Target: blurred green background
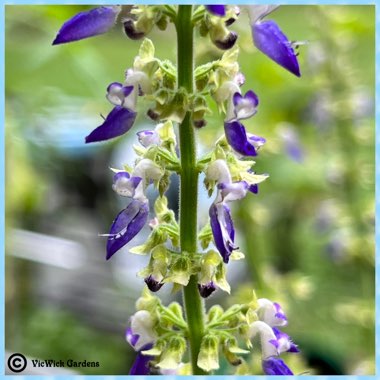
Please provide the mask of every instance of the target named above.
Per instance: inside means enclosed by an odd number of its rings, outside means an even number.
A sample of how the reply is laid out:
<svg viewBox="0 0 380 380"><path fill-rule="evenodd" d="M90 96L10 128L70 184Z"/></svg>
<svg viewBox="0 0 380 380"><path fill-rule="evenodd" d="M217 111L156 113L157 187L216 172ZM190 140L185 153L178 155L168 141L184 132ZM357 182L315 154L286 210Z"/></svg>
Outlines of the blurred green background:
<svg viewBox="0 0 380 380"><path fill-rule="evenodd" d="M242 262L230 264L228 274L233 290L230 298L218 292L206 302L208 306L220 302L225 306L245 300L253 287L259 296L279 301L288 313L289 324L285 331L299 344L302 354L283 356L296 373L369 375L374 373L374 122L375 6L283 6L267 18L275 19L290 39L309 42L299 48L302 78L294 77L256 50L252 44L248 20L245 14L231 28L239 33L240 63L247 80L243 90L253 89L260 98L259 113L245 123L248 131L265 137L268 141L257 158L257 172L270 174L269 180L262 184L258 196L250 195L233 207L233 214L238 231L237 242L247 258ZM82 374L127 374L134 354L124 339L124 330L143 285L134 273L144 266L144 259L125 252L105 263L105 241L96 235L107 232L114 217L124 206L111 190L112 174L107 168L132 162L134 132L153 125L145 115L146 105L140 100L137 124L128 136L108 143L85 146L84 138L111 109L104 96L108 83L123 80L124 70L131 66L140 44L122 35L120 24L106 35L60 46L50 45L63 22L88 6L7 6L6 10L6 283L6 350L42 359L100 361L100 368L75 368ZM166 32L153 31L148 37L154 41L158 58L175 59L175 33L170 26ZM216 112L209 117L207 126L199 131L200 151L207 149L222 132L222 118ZM197 63L219 58L222 52L213 47L208 39L198 37L196 41ZM200 198L200 220L206 220L209 201L204 193ZM173 181L170 201L175 206L178 182ZM165 287L159 292L166 301L173 298ZM259 361L257 353L250 364L257 368ZM223 365L220 373L229 373L230 369ZM145 240L143 234L132 243Z"/></svg>

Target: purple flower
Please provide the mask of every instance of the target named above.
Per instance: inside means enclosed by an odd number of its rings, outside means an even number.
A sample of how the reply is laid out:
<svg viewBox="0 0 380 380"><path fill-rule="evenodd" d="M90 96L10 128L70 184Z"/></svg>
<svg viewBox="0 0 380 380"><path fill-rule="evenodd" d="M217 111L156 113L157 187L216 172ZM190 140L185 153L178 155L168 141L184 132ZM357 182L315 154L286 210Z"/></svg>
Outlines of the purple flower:
<svg viewBox="0 0 380 380"><path fill-rule="evenodd" d="M275 311L274 317L284 321L287 322L287 318L283 310L280 305L276 302L273 302L273 306L274 306L276 313Z"/></svg>
<svg viewBox="0 0 380 380"><path fill-rule="evenodd" d="M226 204L222 203L215 204L213 203L210 208L209 213L210 219L210 223L214 239L215 244L225 263L228 263L229 257L234 249L237 249L234 244L235 233L233 224L230 212L230 208Z"/></svg>
<svg viewBox="0 0 380 380"><path fill-rule="evenodd" d="M134 176L130 177L129 173L124 171L115 174L113 180L113 184L112 189L120 195L128 197L134 197L137 186L141 183L142 179L141 177Z"/></svg>
<svg viewBox="0 0 380 380"><path fill-rule="evenodd" d="M121 106L115 106L105 119L104 123L91 132L85 139L85 143L97 142L106 140L114 138L122 135L131 129L135 120L137 114L129 109Z"/></svg>
<svg viewBox="0 0 380 380"><path fill-rule="evenodd" d="M146 375L150 373L149 362L155 358L153 356L143 355L142 351L149 350L153 347L153 343L157 340L157 336L153 329L154 321L147 310L139 310L131 318L130 322L131 326L126 329L126 339L127 341L137 353L135 361L130 370L130 375Z"/></svg>
<svg viewBox="0 0 380 380"><path fill-rule="evenodd" d="M281 331L275 327L272 327L273 331L276 337L276 339L268 341L275 346L279 354L283 352L288 352L297 353L300 351L299 350L296 344L295 345L289 336L289 335Z"/></svg>
<svg viewBox="0 0 380 380"><path fill-rule="evenodd" d="M263 370L266 375L293 375L293 373L287 366L281 358L274 357L270 357L270 358L263 360L262 363Z"/></svg>
<svg viewBox="0 0 380 380"><path fill-rule="evenodd" d="M201 296L201 297L206 298L210 296L216 289L216 287L213 281L208 282L210 283L202 284L198 284L198 289Z"/></svg>
<svg viewBox="0 0 380 380"><path fill-rule="evenodd" d="M217 16L224 17L226 13L226 6L224 5L205 5L206 9L211 13Z"/></svg>
<svg viewBox="0 0 380 380"><path fill-rule="evenodd" d="M107 87L107 91L106 98L113 104L119 106L123 106L127 108L125 104L126 99L132 92L134 88L134 86L133 85L127 86L123 86L121 83L117 82L113 82Z"/></svg>
<svg viewBox="0 0 380 380"><path fill-rule="evenodd" d="M79 13L64 23L53 42L53 45L76 41L108 32L114 25L121 8L120 6L103 6Z"/></svg>
<svg viewBox="0 0 380 380"><path fill-rule="evenodd" d="M295 75L299 77L301 76L297 57L291 43L275 22L271 20L262 21L259 18L252 26L252 33L254 44L258 49L278 64L286 69Z"/></svg>
<svg viewBox="0 0 380 380"><path fill-rule="evenodd" d="M223 202L228 202L241 199L245 197L248 189L248 183L244 181L238 181L240 182L227 183L223 183L223 182L218 184L218 189L220 190L220 194Z"/></svg>
<svg viewBox="0 0 380 380"><path fill-rule="evenodd" d="M159 145L161 141L160 138L159 134L154 130L144 130L137 133L138 139L142 146L146 147L146 148L152 145Z"/></svg>
<svg viewBox="0 0 380 380"><path fill-rule="evenodd" d="M257 311L260 320L263 321L272 327L275 326L285 326L287 323L287 318L284 312L279 304L264 298L258 299L258 303L259 307Z"/></svg>
<svg viewBox="0 0 380 380"><path fill-rule="evenodd" d="M149 362L154 359L154 357L149 355L143 355L140 350L137 354L136 358L130 370L129 375L149 375L150 373L150 369ZM148 350L152 348L154 344L149 344L145 346L142 350Z"/></svg>
<svg viewBox="0 0 380 380"><path fill-rule="evenodd" d="M107 248L107 253L106 260L110 259L116 252L136 236L144 226L147 221L149 212L149 207L148 202L144 202L134 199L127 207L118 214L111 227L110 232L108 235Z"/></svg>
<svg viewBox="0 0 380 380"><path fill-rule="evenodd" d="M244 125L235 119L234 121L226 122L224 124L225 135L230 146L237 152L244 156L256 156L257 154L254 143L252 143L247 135Z"/></svg>
<svg viewBox="0 0 380 380"><path fill-rule="evenodd" d="M233 99L235 118L239 120L249 118L254 115L257 111L256 109L259 103L258 96L250 89L244 96L237 92L233 94Z"/></svg>

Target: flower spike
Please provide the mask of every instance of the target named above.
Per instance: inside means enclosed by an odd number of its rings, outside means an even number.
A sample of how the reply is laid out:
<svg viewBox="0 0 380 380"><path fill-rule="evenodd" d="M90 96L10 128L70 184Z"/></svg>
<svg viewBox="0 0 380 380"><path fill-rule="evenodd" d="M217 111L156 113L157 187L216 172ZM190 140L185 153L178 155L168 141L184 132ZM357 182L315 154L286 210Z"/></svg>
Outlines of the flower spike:
<svg viewBox="0 0 380 380"><path fill-rule="evenodd" d="M103 6L79 13L69 20L64 23L52 44L54 45L66 43L75 41L98 35L108 32L114 25L121 8L120 6Z"/></svg>

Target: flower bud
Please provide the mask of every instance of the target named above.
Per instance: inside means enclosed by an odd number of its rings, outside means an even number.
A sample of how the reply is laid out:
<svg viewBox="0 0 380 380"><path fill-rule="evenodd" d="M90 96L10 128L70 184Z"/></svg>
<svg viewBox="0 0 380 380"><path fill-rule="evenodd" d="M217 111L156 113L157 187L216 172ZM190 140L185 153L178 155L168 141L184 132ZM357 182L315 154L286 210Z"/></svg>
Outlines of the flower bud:
<svg viewBox="0 0 380 380"><path fill-rule="evenodd" d="M201 296L201 297L206 298L208 298L216 289L216 288L215 284L211 281L209 283L205 284L198 284L198 289Z"/></svg>
<svg viewBox="0 0 380 380"><path fill-rule="evenodd" d="M182 357L186 350L186 343L185 339L181 336L174 336L170 338L170 339L164 351L161 356L160 361L156 366L162 369L177 369L181 363Z"/></svg>
<svg viewBox="0 0 380 380"><path fill-rule="evenodd" d="M220 40L215 40L213 41L216 46L220 49L222 50L226 50L231 49L234 45L238 37L237 33L233 32L230 32L224 39Z"/></svg>
<svg viewBox="0 0 380 380"><path fill-rule="evenodd" d="M208 372L219 369L219 357L218 353L219 349L219 340L216 336L210 335L206 335L202 340L200 351L198 356L197 365L202 369Z"/></svg>
<svg viewBox="0 0 380 380"><path fill-rule="evenodd" d="M136 29L135 22L133 19L126 19L125 21L124 19L123 25L125 34L131 39L134 40L138 40L144 37L145 35L145 33L141 31L137 31Z"/></svg>

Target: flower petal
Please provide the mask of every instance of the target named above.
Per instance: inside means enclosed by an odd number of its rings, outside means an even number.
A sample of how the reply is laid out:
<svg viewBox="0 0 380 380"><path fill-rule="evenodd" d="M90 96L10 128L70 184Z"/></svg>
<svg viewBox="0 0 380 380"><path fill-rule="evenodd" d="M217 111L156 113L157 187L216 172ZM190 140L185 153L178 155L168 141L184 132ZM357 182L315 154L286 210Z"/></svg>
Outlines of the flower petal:
<svg viewBox="0 0 380 380"><path fill-rule="evenodd" d="M142 180L142 178L140 177L132 176L134 177L129 177L129 173L125 172L118 172L114 177L114 184L112 185L112 189L117 193L122 196L130 197L134 197L136 189Z"/></svg>
<svg viewBox="0 0 380 380"><path fill-rule="evenodd" d="M133 85L129 86L123 86L121 83L117 82L112 82L107 88L107 92L106 97L110 102L110 103L114 105L125 106L125 98L129 95L130 95L134 88L134 86Z"/></svg>
<svg viewBox="0 0 380 380"><path fill-rule="evenodd" d="M85 139L86 143L102 141L114 138L122 135L131 129L135 120L137 113L132 111L127 108L124 108L120 106L115 106L111 112L108 115L103 124L98 127L89 134Z"/></svg>
<svg viewBox="0 0 380 380"><path fill-rule="evenodd" d="M260 320L263 321L272 327L275 326L283 326L287 324L287 318L284 312L279 304L264 298L260 298L262 299L258 299L258 303L259 307L257 311Z"/></svg>
<svg viewBox="0 0 380 380"><path fill-rule="evenodd" d="M291 43L274 21L270 20L258 21L252 27L253 40L256 47L262 52L277 63L295 75L299 77L301 76L299 66L296 55L292 47Z"/></svg>
<svg viewBox="0 0 380 380"><path fill-rule="evenodd" d="M287 366L281 358L271 357L267 359L262 361L262 365L264 373L267 375L293 375L293 373Z"/></svg>
<svg viewBox="0 0 380 380"><path fill-rule="evenodd" d="M144 226L147 221L149 212L149 207L147 202L142 202L138 200L133 200L127 207L118 214L111 227L107 244L107 253L106 260L110 259L115 252L116 252L136 236Z"/></svg>
<svg viewBox="0 0 380 380"><path fill-rule="evenodd" d="M272 327L273 331L276 337L276 339L274 342L270 342L277 348L278 353L280 354L283 352L291 352L295 353L299 352L299 350L297 346L291 339L289 335L281 331L275 327Z"/></svg>
<svg viewBox="0 0 380 380"><path fill-rule="evenodd" d="M224 17L226 13L225 5L205 5L206 9L211 13L217 16Z"/></svg>
<svg viewBox="0 0 380 380"><path fill-rule="evenodd" d="M234 111L236 119L240 120L249 118L257 112L256 107L258 106L259 102L257 95L251 90L249 90L244 97L237 91L233 96Z"/></svg>
<svg viewBox="0 0 380 380"><path fill-rule="evenodd" d="M154 359L154 357L149 355L143 355L140 350L137 354L136 358L130 370L129 375L149 375L150 371L149 362ZM152 348L154 344L150 344L145 346L142 350L148 350Z"/></svg>
<svg viewBox="0 0 380 380"><path fill-rule="evenodd" d="M248 183L244 181L238 181L240 182L228 183L223 183L218 184L218 189L221 190L222 201L227 202L241 199L245 197L248 189Z"/></svg>
<svg viewBox="0 0 380 380"><path fill-rule="evenodd" d="M200 294L202 298L206 298L210 296L216 289L216 288L215 284L211 281L209 283L203 284L198 284L198 289Z"/></svg>
<svg viewBox="0 0 380 380"><path fill-rule="evenodd" d="M161 141L159 134L154 130L145 130L137 133L138 139L141 145L147 148L148 147L152 145L159 145Z"/></svg>
<svg viewBox="0 0 380 380"><path fill-rule="evenodd" d="M209 211L210 219L210 223L214 239L214 242L225 263L228 263L229 257L234 249L237 249L234 245L234 239L235 233L229 207L223 203L217 204L212 204Z"/></svg>
<svg viewBox="0 0 380 380"><path fill-rule="evenodd" d="M161 287L165 284L163 283L158 281L151 275L150 275L144 279L144 280L150 291L155 292L156 292L161 289Z"/></svg>
<svg viewBox="0 0 380 380"><path fill-rule="evenodd" d="M225 134L228 142L233 149L237 152L244 156L256 156L257 154L255 147L249 142L247 134L244 126L238 121L232 121L230 122L225 122L224 124Z"/></svg>
<svg viewBox="0 0 380 380"><path fill-rule="evenodd" d="M258 194L258 184L253 184L248 187L248 191L249 191L255 194Z"/></svg>
<svg viewBox="0 0 380 380"><path fill-rule="evenodd" d="M79 13L69 20L64 23L52 44L55 45L75 41L94 36L105 33L114 26L117 16L121 10L121 6L114 6L104 7L106 6L92 9L91 10Z"/></svg>
<svg viewBox="0 0 380 380"><path fill-rule="evenodd" d="M137 343L137 342L139 339L139 335L137 334L133 334L132 328L130 327L128 327L126 331L126 339L129 344L134 348Z"/></svg>

